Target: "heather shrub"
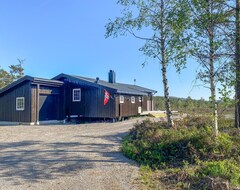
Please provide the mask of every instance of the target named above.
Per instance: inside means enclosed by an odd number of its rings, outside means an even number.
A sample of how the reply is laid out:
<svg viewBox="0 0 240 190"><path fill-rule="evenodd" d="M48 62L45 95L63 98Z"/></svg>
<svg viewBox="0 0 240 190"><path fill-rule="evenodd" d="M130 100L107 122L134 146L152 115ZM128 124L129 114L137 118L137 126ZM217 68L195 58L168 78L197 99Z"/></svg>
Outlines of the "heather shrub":
<svg viewBox="0 0 240 190"><path fill-rule="evenodd" d="M236 141L236 137L232 137L226 133L220 133L218 138L214 139L212 135L212 129L207 124L195 127L192 124L192 119L188 127L184 126L180 126L176 129L168 129L166 123L152 122L149 119L141 123L137 123L134 128L130 131L129 135L125 138L122 146L122 150L126 156L135 160L141 164L149 166L153 168L161 168L167 166L181 166L185 160L193 165L198 160L214 160L230 158L231 156L237 157L240 152L240 148L239 137Z"/></svg>
<svg viewBox="0 0 240 190"><path fill-rule="evenodd" d="M129 134L124 140L122 146L123 153L128 157L137 161L140 165L153 170L160 170L163 174L158 178L159 174L153 177L155 173L143 172L143 178L148 187L157 187L161 184L165 184L167 189L209 189L213 188L214 183L216 187L230 182L230 185L235 187L240 185L240 131L230 126L230 121L221 121L219 136L215 139L211 126L211 117L193 117L188 117L183 120L176 122L176 126L174 129L168 128L166 123L162 122L152 122L148 120L136 124Z"/></svg>
<svg viewBox="0 0 240 190"><path fill-rule="evenodd" d="M240 185L240 165L234 160L221 160L223 161L218 161L204 162L199 165L201 166L196 173L198 175L202 177L210 176L211 177L219 177L223 179L227 180L231 182L231 184L236 186Z"/></svg>

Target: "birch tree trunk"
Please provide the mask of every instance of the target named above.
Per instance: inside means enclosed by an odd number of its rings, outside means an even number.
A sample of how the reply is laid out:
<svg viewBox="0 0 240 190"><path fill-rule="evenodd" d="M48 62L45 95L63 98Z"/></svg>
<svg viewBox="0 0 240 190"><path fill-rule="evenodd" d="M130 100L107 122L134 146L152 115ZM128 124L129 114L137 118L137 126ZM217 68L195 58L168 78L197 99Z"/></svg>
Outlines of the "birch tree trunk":
<svg viewBox="0 0 240 190"><path fill-rule="evenodd" d="M162 73L164 88L164 93L165 103L167 118L168 126L170 127L174 127L174 123L173 121L172 114L170 106L169 90L168 83L168 81L166 75L166 62L165 64L163 60L162 62Z"/></svg>
<svg viewBox="0 0 240 190"><path fill-rule="evenodd" d="M165 24L164 11L165 7L164 4L164 0L161 0L161 24L160 28L161 32L161 59L162 71L162 75L164 90L165 105L167 118L168 126L169 127L171 128L174 127L174 123L173 121L172 114L170 106L169 89L167 77L167 63L166 58L165 41Z"/></svg>
<svg viewBox="0 0 240 190"><path fill-rule="evenodd" d="M121 13L122 17L116 17L114 21L110 21L106 26L107 31L106 31L105 37L115 36L113 37L124 36L129 34L138 39L146 42L139 50L143 52L143 54L152 59L157 60L161 67L162 80L164 88L164 96L166 113L167 115L168 127L174 127L169 97L169 89L167 77L167 69L170 63L172 63L178 71L186 65L186 58L189 53L187 46L188 45L189 37L185 34L189 27L190 19L190 9L187 2L183 0L179 1L171 0L159 0L155 1L151 0L139 0L135 1L123 0L119 0L118 2L123 8ZM151 32L146 34L146 29Z"/></svg>
<svg viewBox="0 0 240 190"><path fill-rule="evenodd" d="M210 58L210 82L211 98L213 114L213 119L214 133L216 138L218 135L218 109L216 101L216 91L215 87L214 72L214 67L213 62L211 57ZM211 55L209 56L211 56L213 55L210 53Z"/></svg>
<svg viewBox="0 0 240 190"><path fill-rule="evenodd" d="M240 0L236 0L236 34L236 42L235 59L236 81L236 90L235 88L236 93L235 98L236 98L235 115L235 126L238 128L240 128L240 114L239 116L240 108Z"/></svg>
<svg viewBox="0 0 240 190"><path fill-rule="evenodd" d="M215 78L214 61L214 32L212 20L211 15L210 18L210 24L208 28L209 42L209 61L210 71L209 69L210 75L209 74L210 80L210 84L211 98L213 114L213 119L214 133L217 138L218 134L218 110L216 100L216 95ZM212 4L211 0L209 2L209 9L208 11L210 16L212 13Z"/></svg>

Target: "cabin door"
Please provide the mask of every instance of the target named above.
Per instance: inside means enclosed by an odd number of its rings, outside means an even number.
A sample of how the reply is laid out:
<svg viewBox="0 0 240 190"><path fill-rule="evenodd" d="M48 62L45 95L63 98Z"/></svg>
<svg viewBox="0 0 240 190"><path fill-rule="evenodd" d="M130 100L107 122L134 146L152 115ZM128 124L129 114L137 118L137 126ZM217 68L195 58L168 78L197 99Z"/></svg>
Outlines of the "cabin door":
<svg viewBox="0 0 240 190"><path fill-rule="evenodd" d="M50 95L40 94L39 101L39 120L41 121L54 120L58 120L59 118L59 110L58 95Z"/></svg>

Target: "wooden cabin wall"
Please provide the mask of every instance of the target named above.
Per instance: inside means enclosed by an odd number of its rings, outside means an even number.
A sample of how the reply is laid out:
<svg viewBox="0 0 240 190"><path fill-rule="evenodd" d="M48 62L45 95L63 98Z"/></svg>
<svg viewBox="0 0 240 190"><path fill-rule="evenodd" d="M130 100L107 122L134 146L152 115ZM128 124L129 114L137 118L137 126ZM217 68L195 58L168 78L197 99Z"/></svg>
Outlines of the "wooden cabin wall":
<svg viewBox="0 0 240 190"><path fill-rule="evenodd" d="M123 95L124 97L124 103L120 103L120 98L119 100L120 95L118 95L115 97L116 105L116 117L125 117L134 116L139 114L138 111L138 107L141 107L143 112L144 110L145 112L146 102L147 102L145 97L135 95ZM131 103L131 97L134 96L135 98L135 103ZM143 98L141 102L139 102L139 97Z"/></svg>
<svg viewBox="0 0 240 190"><path fill-rule="evenodd" d="M142 111L147 111L147 104L148 96L143 96L142 109Z"/></svg>
<svg viewBox="0 0 240 190"><path fill-rule="evenodd" d="M104 106L103 101L104 103L104 88L84 87L71 85L66 88L65 89L67 93L66 94L66 105L65 103L66 108L65 110L66 116L69 115L74 115L83 117L94 118L114 118L115 116L115 99L110 97L108 104ZM73 89L75 89L76 88L81 88L81 101L79 102L73 102L72 97ZM112 90L108 89L106 89L110 94L110 95L114 97L114 94Z"/></svg>
<svg viewBox="0 0 240 190"><path fill-rule="evenodd" d="M110 97L108 102L105 106L104 103L104 89L102 88L97 88L99 89L90 88L92 89L88 89L83 93L85 98L84 111L84 113L85 117L102 118L115 118L115 106L114 91L113 91L109 89L105 89L110 93Z"/></svg>
<svg viewBox="0 0 240 190"><path fill-rule="evenodd" d="M39 97L40 101L39 104L43 106L46 100L46 97L50 96L54 96L54 97L56 100L54 104L50 106L50 109L46 108L46 109L45 113L49 111L49 115L51 111L55 111L54 115L56 115L53 120L63 120L64 118L63 110L64 104L63 93L63 89L60 87L52 87L40 85L39 92ZM31 105L31 122L37 122L37 85L32 85L31 88L31 95L32 93L31 100L32 104ZM38 120L43 121L47 119L41 119L41 115L39 115L40 119ZM47 116L48 113L46 113Z"/></svg>
<svg viewBox="0 0 240 190"><path fill-rule="evenodd" d="M150 93L147 98L147 110L145 111L153 111L153 97Z"/></svg>
<svg viewBox="0 0 240 190"><path fill-rule="evenodd" d="M83 95L82 97L83 90L84 89L80 87L76 85L77 86L69 84L67 86L66 84L64 88L65 94L65 116L71 115L75 115L80 116L84 114L83 109L84 111L83 106L85 101ZM79 102L73 102L73 89L76 89L79 88L81 89L81 101Z"/></svg>
<svg viewBox="0 0 240 190"><path fill-rule="evenodd" d="M24 83L14 88L13 88L2 95L0 97L0 107L1 105L0 114L0 121L19 122L30 122L31 118L30 116L31 114L30 108L31 102L30 103L31 97L30 82L26 82ZM16 98L18 97L24 97L25 101L24 110L22 111L17 111L16 108Z"/></svg>

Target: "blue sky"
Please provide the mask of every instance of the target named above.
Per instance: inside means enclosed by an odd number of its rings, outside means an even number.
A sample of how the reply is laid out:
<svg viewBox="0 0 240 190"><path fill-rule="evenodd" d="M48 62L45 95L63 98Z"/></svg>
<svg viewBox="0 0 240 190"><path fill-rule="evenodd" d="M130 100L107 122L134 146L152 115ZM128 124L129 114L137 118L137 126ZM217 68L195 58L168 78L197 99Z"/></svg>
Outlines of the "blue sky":
<svg viewBox="0 0 240 190"><path fill-rule="evenodd" d="M26 59L24 66L27 75L45 78L51 78L61 73L71 74L107 80L107 74L110 69L115 70L117 75L117 82L133 84L135 78L138 85L150 88L158 91L157 95L163 95L163 89L160 65L156 62L152 62L142 68L141 64L145 61L145 56L137 50L142 46L142 42L130 36L104 39L105 26L109 19L113 19L117 16L120 16L121 7L116 4L116 0L107 0L103 1L95 0L20 0L0 0L0 66L6 70L10 64L17 64L17 58ZM170 96L181 97L191 96L192 98L199 99L202 97L208 100L209 94L209 90L202 87L194 87L195 71L198 65L193 61L188 61L188 68L182 71L181 75L176 73L174 67L168 67L168 75L170 90Z"/></svg>

